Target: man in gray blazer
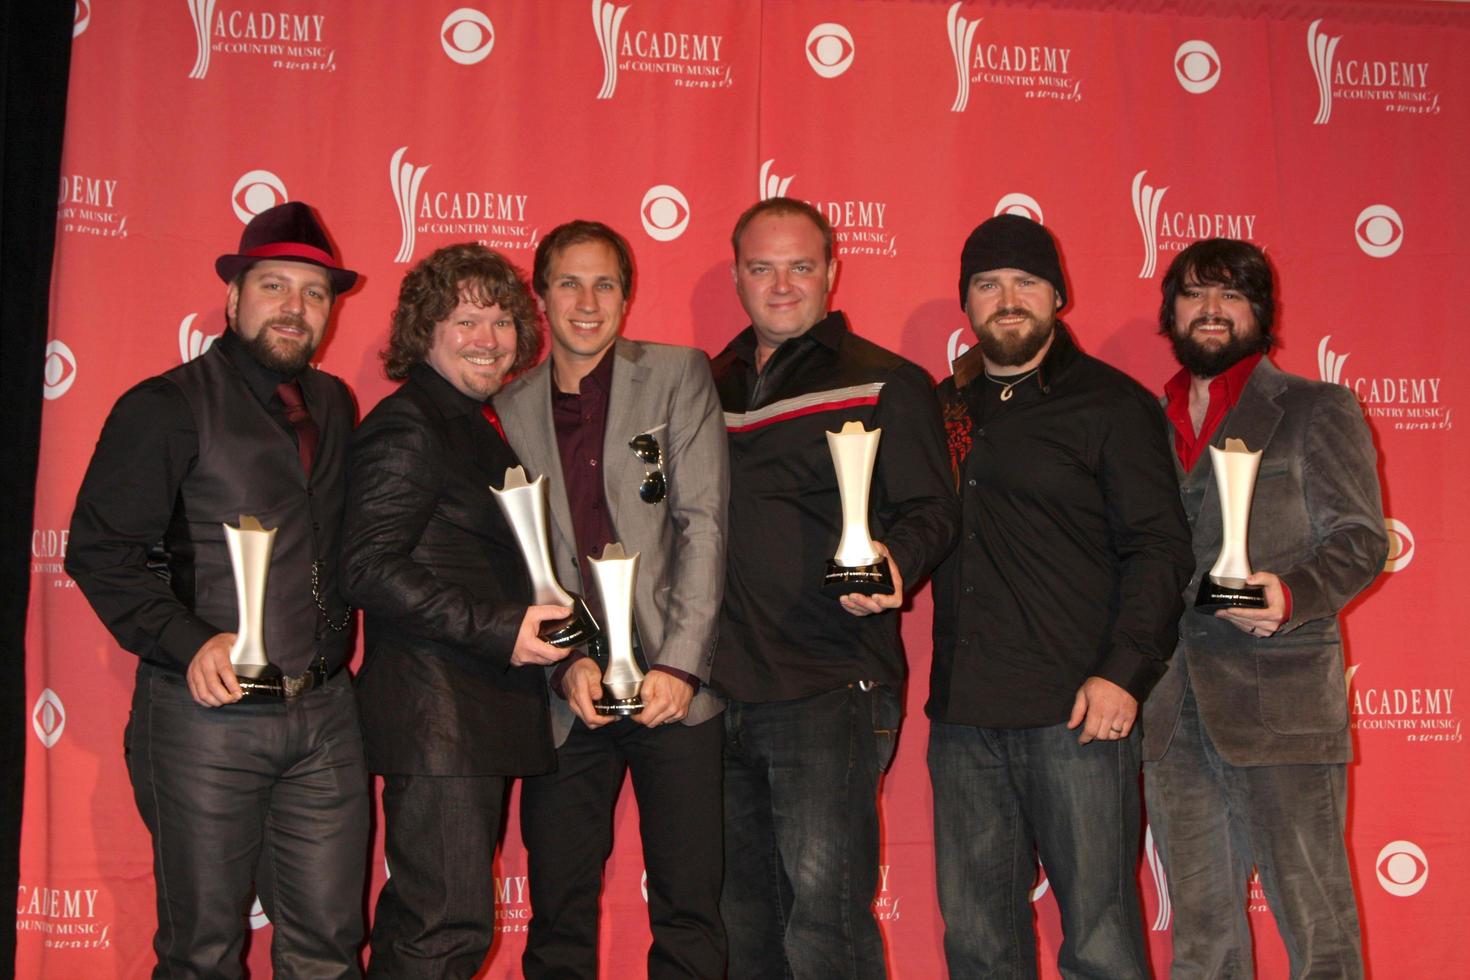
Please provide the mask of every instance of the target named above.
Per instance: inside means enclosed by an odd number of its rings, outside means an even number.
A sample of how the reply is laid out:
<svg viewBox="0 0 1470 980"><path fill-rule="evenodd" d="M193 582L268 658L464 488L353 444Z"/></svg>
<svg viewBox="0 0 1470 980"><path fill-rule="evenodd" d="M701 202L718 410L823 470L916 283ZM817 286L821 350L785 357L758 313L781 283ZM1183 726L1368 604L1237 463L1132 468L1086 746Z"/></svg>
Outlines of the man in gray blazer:
<svg viewBox="0 0 1470 980"><path fill-rule="evenodd" d="M639 556L633 617L646 675L641 692L645 708L624 721L598 714L593 704L603 693L598 661L576 654L550 674L558 770L523 782L521 811L533 910L523 965L526 977L598 977L598 913L603 867L612 845L612 813L625 771L631 768L639 808L653 944L648 955L649 978L723 976L726 938L717 910L722 874L720 702L707 688L723 586L728 463L724 422L705 355L694 349L625 340L618 335L632 290L632 260L626 240L604 224L577 220L554 229L537 247L532 284L550 328L551 356L496 396L495 406L510 442L530 473L549 479L552 547L559 581L582 594L604 621L588 564L610 541Z"/></svg>
<svg viewBox="0 0 1470 980"><path fill-rule="evenodd" d="M1260 249L1246 242L1212 238L1181 251L1164 277L1160 320L1182 369L1164 388L1185 508L1193 527L1196 569L1186 594L1189 603L1221 550L1222 516L1208 448L1237 438L1262 454L1249 520L1250 584L1265 588L1265 609L1186 610L1172 666L1144 706L1145 785L1149 816L1164 857L1173 907L1173 978L1253 976L1245 888L1254 864L1285 943L1293 976L1362 977L1358 920L1343 832L1346 809L1346 765L1352 754L1338 613L1383 569L1387 546L1372 436L1349 390L1281 372L1264 355L1272 345L1273 273Z"/></svg>

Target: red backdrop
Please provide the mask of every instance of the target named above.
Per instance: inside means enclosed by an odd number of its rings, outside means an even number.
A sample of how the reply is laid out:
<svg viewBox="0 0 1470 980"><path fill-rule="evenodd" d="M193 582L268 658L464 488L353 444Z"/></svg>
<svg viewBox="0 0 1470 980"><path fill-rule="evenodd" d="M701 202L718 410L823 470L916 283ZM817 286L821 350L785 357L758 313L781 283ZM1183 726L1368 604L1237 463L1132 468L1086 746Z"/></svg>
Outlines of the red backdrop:
<svg viewBox="0 0 1470 980"><path fill-rule="evenodd" d="M321 363L348 381L365 411L390 389L376 360L400 278L411 261L443 243L478 238L527 267L541 232L573 216L606 220L631 237L640 272L628 333L717 350L746 322L729 282L729 227L758 194L784 193L817 203L837 227L842 263L835 299L859 331L942 375L969 333L955 293L959 246L970 227L999 210L1016 209L1044 221L1062 241L1074 301L1066 314L1085 347L1158 389L1171 360L1155 329L1159 276L1173 252L1200 235L1246 236L1267 248L1281 272L1281 365L1351 387L1377 438L1394 552L1384 573L1346 618L1356 760L1349 831L1371 971L1383 978L1470 972L1461 937L1470 871L1461 708L1470 618L1457 576L1470 539L1456 492L1470 474L1453 412L1470 394L1470 373L1450 352L1470 228L1470 16L1446 4L1009 2L472 0L369 4L312 0L78 0L50 336L27 657L32 722L18 908L21 976L143 977L150 961L153 897L148 840L133 805L120 753L134 659L118 650L61 568L74 494L108 407L132 383L196 355L223 327L223 291L210 266L254 212L289 198L316 204L364 286L342 301ZM903 622L912 672L907 727L885 788L882 892L876 897L895 978L943 974L924 757L930 606L925 590ZM647 939L633 801L625 794L604 894L606 976L638 976ZM500 895L502 934L484 976L515 977L530 905L516 822L486 883ZM1140 871L1154 960L1166 972L1169 914L1147 846ZM1285 976L1285 960L1258 887L1249 896L1263 976ZM1055 906L1042 883L1037 901L1044 961L1059 943ZM265 976L270 926L257 914L249 962Z"/></svg>

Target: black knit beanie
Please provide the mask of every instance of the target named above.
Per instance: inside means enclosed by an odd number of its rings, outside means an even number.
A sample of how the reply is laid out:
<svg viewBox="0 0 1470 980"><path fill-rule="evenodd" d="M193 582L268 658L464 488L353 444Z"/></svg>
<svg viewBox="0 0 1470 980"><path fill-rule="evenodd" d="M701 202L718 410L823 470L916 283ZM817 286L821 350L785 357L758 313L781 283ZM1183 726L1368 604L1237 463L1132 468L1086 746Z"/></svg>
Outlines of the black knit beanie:
<svg viewBox="0 0 1470 980"><path fill-rule="evenodd" d="M1062 306L1066 305L1066 287L1055 242L1048 230L1033 220L1019 215L1003 213L986 220L974 229L963 245L959 283L960 306L965 307L970 279L975 273L1004 268L1019 269L1044 279L1053 286Z"/></svg>

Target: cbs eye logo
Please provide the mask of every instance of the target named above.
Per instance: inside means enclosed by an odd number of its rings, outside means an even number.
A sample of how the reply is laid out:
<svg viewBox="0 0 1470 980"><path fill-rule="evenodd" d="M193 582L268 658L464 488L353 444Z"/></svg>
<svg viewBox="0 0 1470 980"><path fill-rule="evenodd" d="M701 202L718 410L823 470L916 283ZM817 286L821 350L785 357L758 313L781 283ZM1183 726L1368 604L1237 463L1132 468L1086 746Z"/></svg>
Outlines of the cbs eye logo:
<svg viewBox="0 0 1470 980"><path fill-rule="evenodd" d="M851 65L855 54L855 45L851 34L842 24L824 23L816 26L808 34L805 44L806 57L814 72L824 78L835 78L846 72Z"/></svg>
<svg viewBox="0 0 1470 980"><path fill-rule="evenodd" d="M1025 217L1039 224L1044 224L1042 210L1035 198L1022 192L1012 192L1003 196L997 203L993 215L1010 214Z"/></svg>
<svg viewBox="0 0 1470 980"><path fill-rule="evenodd" d="M60 738L64 730L66 722L66 712L60 699L51 689L46 688L41 693L33 709L31 718L34 732L47 749L54 746Z"/></svg>
<svg viewBox="0 0 1470 980"><path fill-rule="evenodd" d="M1385 518L1385 525L1389 546L1385 564L1385 571L1396 572L1405 569L1413 559L1415 548L1415 541L1412 531L1402 522L1394 518Z"/></svg>
<svg viewBox="0 0 1470 980"><path fill-rule="evenodd" d="M1354 232L1357 244L1364 253L1375 258L1384 258L1392 255L1401 247L1404 236L1404 228L1399 214L1391 206L1379 204L1367 207L1360 212L1355 221Z"/></svg>
<svg viewBox="0 0 1470 980"><path fill-rule="evenodd" d="M70 348L62 340L54 339L46 346L43 370L43 394L45 399L54 400L63 396L74 383L77 373L76 359Z"/></svg>
<svg viewBox="0 0 1470 980"><path fill-rule="evenodd" d="M237 218L245 224L262 212L283 203L288 200L287 190L279 177L267 170L257 169L243 174L235 183L231 196L231 202Z"/></svg>
<svg viewBox="0 0 1470 980"><path fill-rule="evenodd" d="M86 30L90 22L91 10L91 0L76 0L74 11L73 38L77 37Z"/></svg>
<svg viewBox="0 0 1470 980"><path fill-rule="evenodd" d="M453 61L462 65L471 65L482 61L491 53L495 38L492 23L486 14L472 8L459 8L448 15L442 23L440 38L444 52Z"/></svg>
<svg viewBox="0 0 1470 980"><path fill-rule="evenodd" d="M665 242L674 240L683 234L689 223L690 213L688 200L680 190L672 185L662 184L650 188L643 197L640 207L640 214L643 226L647 234L656 241Z"/></svg>
<svg viewBox="0 0 1470 980"><path fill-rule="evenodd" d="M1405 839L1386 844L1377 855L1375 871L1380 885L1390 894L1400 897L1409 897L1421 891L1427 882L1428 868L1426 855L1418 845Z"/></svg>
<svg viewBox="0 0 1470 980"><path fill-rule="evenodd" d="M1190 40L1181 44L1174 54L1174 72L1181 87L1191 94L1201 94L1214 88L1220 79L1222 67L1218 53L1209 42L1202 40Z"/></svg>

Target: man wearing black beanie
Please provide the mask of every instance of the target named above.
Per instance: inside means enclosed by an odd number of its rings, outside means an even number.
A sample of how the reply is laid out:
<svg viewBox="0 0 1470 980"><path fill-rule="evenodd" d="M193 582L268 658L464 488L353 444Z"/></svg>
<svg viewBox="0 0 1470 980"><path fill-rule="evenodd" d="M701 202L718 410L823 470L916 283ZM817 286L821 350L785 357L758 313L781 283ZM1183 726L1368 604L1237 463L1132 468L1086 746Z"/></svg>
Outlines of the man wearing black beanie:
<svg viewBox="0 0 1470 980"><path fill-rule="evenodd" d="M1135 873L1140 830L1138 711L1171 655L1193 554L1158 406L1142 385L1078 349L1068 328L1055 317L1068 298L1056 245L1045 227L1006 213L977 226L962 248L959 294L978 341L939 387L963 521L959 544L935 573L929 764L934 793L937 870L948 967L953 978L1036 975L1036 945L1028 924L1035 851L1056 894L1064 932L1057 965L1064 976L1149 977Z"/></svg>

